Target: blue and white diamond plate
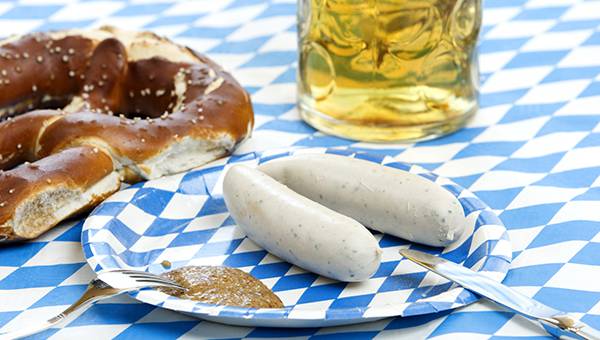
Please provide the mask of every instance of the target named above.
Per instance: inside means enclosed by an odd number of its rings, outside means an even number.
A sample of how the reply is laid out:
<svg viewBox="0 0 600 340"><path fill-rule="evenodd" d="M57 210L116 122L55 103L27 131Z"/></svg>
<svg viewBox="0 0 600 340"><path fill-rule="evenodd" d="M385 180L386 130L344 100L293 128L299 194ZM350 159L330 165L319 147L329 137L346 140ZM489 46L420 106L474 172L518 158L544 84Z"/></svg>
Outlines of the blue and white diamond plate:
<svg viewBox="0 0 600 340"><path fill-rule="evenodd" d="M348 151L318 148L254 153L226 158L187 173L133 185L109 198L92 212L83 225L82 240L84 253L90 266L97 272L108 269L124 268L150 271L157 273L165 272L162 261L170 261L174 268L189 265L223 265L240 268L260 279L282 299L285 309L256 309L211 305L173 297L155 290L144 290L132 295L140 301L213 321L248 326L293 327L319 327L366 322L393 316L407 316L437 313L469 304L479 299L476 295L402 258L397 250L408 247L425 250L464 265L500 281L506 276L512 255L506 228L490 208L467 190L420 167L398 162L392 158ZM444 249L420 246L380 233L374 234L383 250L382 263L371 279L360 283L345 283L325 278L303 270L271 255L248 239L228 213L222 194L222 180L229 165L241 163L252 166L274 159L298 153L334 153L368 160L420 176L441 186L456 196L462 205L467 221L467 230L459 241Z"/></svg>

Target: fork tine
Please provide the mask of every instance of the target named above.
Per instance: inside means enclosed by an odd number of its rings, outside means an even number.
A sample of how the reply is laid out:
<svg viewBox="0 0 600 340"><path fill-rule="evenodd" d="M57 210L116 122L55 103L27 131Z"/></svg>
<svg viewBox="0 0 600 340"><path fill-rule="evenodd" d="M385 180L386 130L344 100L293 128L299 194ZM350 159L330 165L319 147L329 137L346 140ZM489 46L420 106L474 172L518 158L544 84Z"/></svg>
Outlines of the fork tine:
<svg viewBox="0 0 600 340"><path fill-rule="evenodd" d="M113 273L118 273L133 279L137 282L142 283L151 283L159 285L168 286L173 288L182 289L186 289L174 281L164 277L154 274L147 272L140 271L127 269L114 269L106 272Z"/></svg>
<svg viewBox="0 0 600 340"><path fill-rule="evenodd" d="M127 273L126 275L132 278L139 279L150 279L157 280L168 283L175 283L174 281L168 278L156 275L149 273Z"/></svg>
<svg viewBox="0 0 600 340"><path fill-rule="evenodd" d="M147 284L156 284L162 287L173 288L178 289L185 290L186 288L176 283L160 281L151 280L141 279L143 280L139 280L136 282Z"/></svg>
<svg viewBox="0 0 600 340"><path fill-rule="evenodd" d="M111 270L108 272L114 272L123 274L129 276L135 275L139 276L157 278L164 278L159 275L148 272L134 270L124 269L120 269L116 270Z"/></svg>
<svg viewBox="0 0 600 340"><path fill-rule="evenodd" d="M124 271L119 271L119 273L127 275L141 275L146 276L159 277L159 275L147 272L138 271L128 270L122 270Z"/></svg>
<svg viewBox="0 0 600 340"><path fill-rule="evenodd" d="M135 281L146 280L151 280L153 281L167 283L176 284L176 282L172 280L164 278L158 277L149 276L143 275L130 275L128 276L137 280Z"/></svg>
<svg viewBox="0 0 600 340"><path fill-rule="evenodd" d="M107 271L108 272L113 272L129 274L135 274L140 273L151 274L151 273L143 271L128 269L112 269Z"/></svg>

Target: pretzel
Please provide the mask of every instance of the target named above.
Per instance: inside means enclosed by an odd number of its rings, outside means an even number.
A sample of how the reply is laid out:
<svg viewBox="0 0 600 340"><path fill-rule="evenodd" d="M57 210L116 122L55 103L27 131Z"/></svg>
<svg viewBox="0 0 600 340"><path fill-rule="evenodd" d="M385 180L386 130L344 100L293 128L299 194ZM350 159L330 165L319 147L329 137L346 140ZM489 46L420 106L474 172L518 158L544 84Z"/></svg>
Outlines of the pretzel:
<svg viewBox="0 0 600 340"><path fill-rule="evenodd" d="M249 96L231 76L206 57L149 32L129 32L110 27L103 27L95 30L40 33L8 38L0 43L0 126L0 169L7 170L0 173L0 240L33 239L70 216L94 206L118 189L122 181L131 183L184 171L228 154L251 133L253 125L253 114Z"/></svg>

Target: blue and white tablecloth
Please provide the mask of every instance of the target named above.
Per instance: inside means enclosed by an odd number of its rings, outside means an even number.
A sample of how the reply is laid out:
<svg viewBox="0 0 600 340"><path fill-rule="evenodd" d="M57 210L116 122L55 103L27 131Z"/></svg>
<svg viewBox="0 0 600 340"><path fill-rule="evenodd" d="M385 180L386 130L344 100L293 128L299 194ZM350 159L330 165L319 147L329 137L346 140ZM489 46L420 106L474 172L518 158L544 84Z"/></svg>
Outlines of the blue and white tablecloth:
<svg viewBox="0 0 600 340"><path fill-rule="evenodd" d="M600 328L600 1L566 0L486 0L480 46L481 80L481 110L467 128L445 138L414 144L377 145L358 143L323 135L301 122L294 107L296 61L295 0L142 0L122 1L56 0L0 1L0 35L33 31L109 24L132 29L151 29L208 54L236 76L252 95L256 114L256 127L253 138L241 147L238 153L292 145L352 148L390 155L402 161L417 163L470 189L495 210L509 230L515 260L504 283L551 306L574 313L588 323ZM360 338L510 339L545 338L545 333L522 318L483 301L450 313L388 320L354 326L317 329L258 329L226 326L203 321L136 302L127 296L100 302L69 325L43 333L40 337L61 338L231 338ZM81 294L93 274L84 262L80 244L81 223L73 222L48 233L34 242L0 248L0 329L30 324L61 311Z"/></svg>

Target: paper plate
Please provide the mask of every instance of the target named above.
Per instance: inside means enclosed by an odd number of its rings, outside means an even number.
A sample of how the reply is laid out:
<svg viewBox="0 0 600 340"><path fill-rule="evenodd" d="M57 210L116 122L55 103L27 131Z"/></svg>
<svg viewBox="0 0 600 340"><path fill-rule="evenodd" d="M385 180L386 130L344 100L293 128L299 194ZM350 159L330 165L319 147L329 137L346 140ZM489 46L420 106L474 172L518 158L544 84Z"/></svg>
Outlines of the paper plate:
<svg viewBox="0 0 600 340"><path fill-rule="evenodd" d="M85 221L82 234L82 245L87 261L95 271L116 268L131 268L158 273L165 271L161 263L164 259L172 263L172 268L188 265L223 265L239 268L250 273L271 288L287 306L281 309L256 309L211 305L173 297L154 290L143 290L131 295L143 302L213 321L237 325L283 327L320 327L365 322L392 316L407 316L441 312L469 304L477 300L477 296L404 259L398 254L399 249L408 247L433 253L483 273L500 282L505 276L511 262L511 248L506 229L493 211L470 192L448 180L437 176L419 167L398 162L391 158L344 150L345 151L318 148L253 153L222 159L190 172L137 184L120 191L99 205ZM225 169L232 164L241 163L252 165L296 153L333 153L364 159L416 174L434 182L454 194L462 204L469 227L468 232L452 246L445 249L421 246L387 235L374 233L383 251L381 266L370 280L359 283L344 283L331 280L303 270L273 256L249 240L229 215L222 197L222 181Z"/></svg>

